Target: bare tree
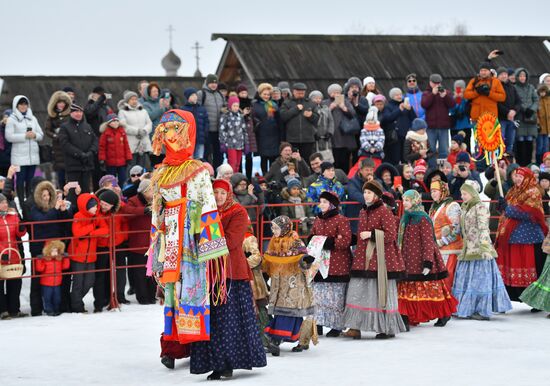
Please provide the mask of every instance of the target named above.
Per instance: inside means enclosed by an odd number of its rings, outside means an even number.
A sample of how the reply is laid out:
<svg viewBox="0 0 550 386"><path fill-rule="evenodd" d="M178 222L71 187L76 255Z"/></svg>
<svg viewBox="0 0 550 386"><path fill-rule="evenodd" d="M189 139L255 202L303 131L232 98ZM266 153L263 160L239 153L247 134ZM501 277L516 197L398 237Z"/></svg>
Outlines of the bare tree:
<svg viewBox="0 0 550 386"><path fill-rule="evenodd" d="M466 22L461 21L457 21L452 28L451 33L452 35L463 36L468 35L468 26Z"/></svg>

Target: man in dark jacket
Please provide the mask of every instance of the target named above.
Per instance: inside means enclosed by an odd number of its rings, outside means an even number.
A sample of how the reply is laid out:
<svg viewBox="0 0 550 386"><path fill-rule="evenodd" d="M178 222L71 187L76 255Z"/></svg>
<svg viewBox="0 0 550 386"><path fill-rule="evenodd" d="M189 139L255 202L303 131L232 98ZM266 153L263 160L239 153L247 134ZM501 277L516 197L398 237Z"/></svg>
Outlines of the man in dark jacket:
<svg viewBox="0 0 550 386"><path fill-rule="evenodd" d="M311 171L311 175L307 177L303 178L304 185L306 189L314 182L315 182L322 172L321 165L324 160L322 153L313 153L309 158L309 163ZM338 181L346 188L349 181L347 176L345 172L341 169L335 168L335 176Z"/></svg>
<svg viewBox="0 0 550 386"><path fill-rule="evenodd" d="M442 77L438 74L431 74L429 80L429 86L422 96L421 105L425 110L426 121L428 125L428 139L430 148L435 152L437 148L437 158L447 158L449 146L449 132L451 125L451 120L449 114L449 110L456 105L451 92L442 86ZM435 167L436 163L436 155L428 160L430 167Z"/></svg>
<svg viewBox="0 0 550 386"><path fill-rule="evenodd" d="M91 127L87 122L83 120L84 111L81 107L73 103L71 107L70 120L60 126L59 139L63 151L66 170L66 178L68 182L79 182L82 192L90 192L90 181L92 172L94 169L94 162L98 149L98 140Z"/></svg>
<svg viewBox="0 0 550 386"><path fill-rule="evenodd" d="M316 128L317 123L319 119L319 115L316 111L315 105L305 97L307 86L302 83L295 83L293 86L293 98L285 101L282 106L280 114L282 122L285 124L286 140L298 149L301 156L307 159L314 151Z"/></svg>
<svg viewBox="0 0 550 386"><path fill-rule="evenodd" d="M508 69L504 67L499 67L497 70L497 76L503 87L506 94L506 98L504 102L499 102L497 106L498 110L498 118L500 122L502 134L506 147L506 152L512 154L516 132L515 119L517 112L521 110L521 100L516 88L508 81Z"/></svg>
<svg viewBox="0 0 550 386"><path fill-rule="evenodd" d="M468 180L472 180L477 182L478 188L479 193L483 187L480 177L479 173L474 170L470 170L471 162L470 155L466 152L460 152L457 156L455 167L453 169L452 176L449 181L449 189L450 193L455 200L461 200L461 193L460 189L463 184Z"/></svg>
<svg viewBox="0 0 550 386"><path fill-rule="evenodd" d="M357 232L358 220L360 211L365 202L363 194L363 185L369 181L374 180L374 172L375 166L374 161L370 158L366 158L361 161L359 169L357 173L349 182L347 187L348 195L348 201L360 203L358 204L351 205L346 205L344 210L346 217L350 218L350 223L353 235Z"/></svg>
<svg viewBox="0 0 550 386"><path fill-rule="evenodd" d="M282 142L280 145L280 155L271 166L265 177L266 181L270 182L273 181L278 183L281 188L286 186L285 176L289 174L287 163L293 160L297 166L296 171L302 179L310 175L311 172L307 164L301 156L300 152L294 152L291 144L287 142Z"/></svg>
<svg viewBox="0 0 550 386"><path fill-rule="evenodd" d="M209 122L209 141L205 142L207 145L205 150L206 156L215 170L223 163L223 154L220 149L218 129L222 110L226 104L225 99L218 89L218 79L216 75L212 74L208 74L205 81L205 85L197 94L198 103L206 109Z"/></svg>
<svg viewBox="0 0 550 386"><path fill-rule="evenodd" d="M184 89L185 105L181 107L182 110L191 112L195 118L196 126L196 143L193 158L197 159L201 159L204 157L205 147L207 141L209 129L209 119L207 110L205 107L198 104L198 99L197 90L192 87Z"/></svg>

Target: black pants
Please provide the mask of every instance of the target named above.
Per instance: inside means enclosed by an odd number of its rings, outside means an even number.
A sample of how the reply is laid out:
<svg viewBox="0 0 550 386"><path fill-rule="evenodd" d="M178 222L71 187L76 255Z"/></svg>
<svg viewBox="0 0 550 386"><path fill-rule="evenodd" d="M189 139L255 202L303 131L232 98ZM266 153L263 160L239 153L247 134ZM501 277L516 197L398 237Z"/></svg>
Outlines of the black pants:
<svg viewBox="0 0 550 386"><path fill-rule="evenodd" d="M132 252L128 252L128 265L143 265L143 267L133 268L129 268L128 271L129 278L133 279L135 293L138 303L143 304L150 304L155 302L156 288L156 283L152 277L146 276L146 270L145 265L147 261L147 257L143 254Z"/></svg>
<svg viewBox="0 0 550 386"><path fill-rule="evenodd" d="M95 272L95 281L93 286L94 304L94 310L100 310L109 305L110 299L110 274L109 270L110 265L109 256L109 247L97 247L97 259L95 265L95 269L107 269L107 271L99 272Z"/></svg>
<svg viewBox="0 0 550 386"><path fill-rule="evenodd" d="M71 300L70 296L72 277L70 274L62 276L61 295L60 312L71 312Z"/></svg>
<svg viewBox="0 0 550 386"><path fill-rule="evenodd" d="M245 174L248 180L251 181L252 181L253 160L253 153L249 153L245 155ZM242 167L242 162L241 164L241 169Z"/></svg>
<svg viewBox="0 0 550 386"><path fill-rule="evenodd" d="M31 278L30 295L31 316L37 316L42 315L43 307L42 294L41 289L40 278Z"/></svg>
<svg viewBox="0 0 550 386"><path fill-rule="evenodd" d="M128 247L127 243L124 243L118 246L115 254L116 263L117 297L118 300L125 300L125 289L127 281L127 268L117 268L127 266L127 256L129 252L125 250L123 251L117 250L120 249L127 249Z"/></svg>
<svg viewBox="0 0 550 386"><path fill-rule="evenodd" d="M212 165L215 171L223 162L223 154L220 149L220 145L218 132L210 132L208 136L208 142L205 146L205 157Z"/></svg>
<svg viewBox="0 0 550 386"><path fill-rule="evenodd" d="M523 141L516 141L515 145L516 147L516 154L515 152L517 163L521 166L526 166L531 163L532 154L533 148L533 140L525 140Z"/></svg>
<svg viewBox="0 0 550 386"><path fill-rule="evenodd" d="M389 144L385 145L384 148L384 155L385 153L384 161L393 165L396 166L398 165L401 158L400 145L399 141Z"/></svg>
<svg viewBox="0 0 550 386"><path fill-rule="evenodd" d="M293 143L292 146L297 147L300 153L301 158L308 162L310 155L314 153L315 145L314 141L310 143Z"/></svg>
<svg viewBox="0 0 550 386"><path fill-rule="evenodd" d="M352 151L347 148L333 148L332 151L333 151L334 161L334 165L336 169L341 169L345 172L347 173L349 171L350 167L350 158L351 152Z"/></svg>
<svg viewBox="0 0 550 386"><path fill-rule="evenodd" d="M261 156L261 165L262 175L265 176L269 170L270 167L275 160L276 160L277 156ZM268 164L269 162L269 166Z"/></svg>
<svg viewBox="0 0 550 386"><path fill-rule="evenodd" d="M82 193L90 193L90 188L92 173L91 171L67 171L66 174L66 181L69 182L77 181L81 188Z"/></svg>
<svg viewBox="0 0 550 386"><path fill-rule="evenodd" d="M11 315L17 315L20 311L20 295L22 284L22 279L13 279L9 280L0 280L0 313L7 312Z"/></svg>

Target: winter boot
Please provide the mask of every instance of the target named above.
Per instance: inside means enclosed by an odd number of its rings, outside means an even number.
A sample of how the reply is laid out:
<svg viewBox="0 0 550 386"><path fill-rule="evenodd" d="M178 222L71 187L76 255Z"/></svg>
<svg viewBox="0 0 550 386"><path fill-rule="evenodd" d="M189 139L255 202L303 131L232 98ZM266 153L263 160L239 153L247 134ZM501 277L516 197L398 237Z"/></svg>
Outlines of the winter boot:
<svg viewBox="0 0 550 386"><path fill-rule="evenodd" d="M532 313L538 313L542 311L542 310L534 308L533 308L529 311Z"/></svg>
<svg viewBox="0 0 550 386"><path fill-rule="evenodd" d="M447 316L443 318L439 318L434 325L436 327L445 327L448 322L451 318L450 316Z"/></svg>
<svg viewBox="0 0 550 386"><path fill-rule="evenodd" d="M409 319L407 315L401 315L401 317L405 326L406 330L406 332L409 332L410 330L410 326Z"/></svg>
<svg viewBox="0 0 550 386"><path fill-rule="evenodd" d="M223 376L224 378L228 378L232 377L233 373L233 371L231 370L226 370L222 371L213 371L207 378L207 380L220 380Z"/></svg>
<svg viewBox="0 0 550 386"><path fill-rule="evenodd" d="M7 311L0 313L0 319L3 320L7 320L11 319L11 317Z"/></svg>
<svg viewBox="0 0 550 386"><path fill-rule="evenodd" d="M344 334L345 337L350 337L356 340L362 339L361 338L361 331L356 329L348 329Z"/></svg>
<svg viewBox="0 0 550 386"><path fill-rule="evenodd" d="M390 334L380 333L375 336L375 339L385 340L386 339L394 338L395 336L394 334Z"/></svg>
<svg viewBox="0 0 550 386"><path fill-rule="evenodd" d="M301 352L309 349L309 345L304 345L298 344L297 346L293 347L291 351L294 352Z"/></svg>
<svg viewBox="0 0 550 386"><path fill-rule="evenodd" d="M274 356L276 357L280 356L280 349L279 345L274 342L270 339L269 339L265 348L265 352L267 353L271 353L273 357Z"/></svg>
<svg viewBox="0 0 550 386"><path fill-rule="evenodd" d="M175 359L167 356L163 356L161 359L161 363L169 369L174 369L175 365Z"/></svg>
<svg viewBox="0 0 550 386"><path fill-rule="evenodd" d="M321 325L316 325L317 330L317 334L318 336L322 336L323 334L323 326Z"/></svg>
<svg viewBox="0 0 550 386"><path fill-rule="evenodd" d="M326 335L326 337L339 337L341 333L341 330L331 329Z"/></svg>

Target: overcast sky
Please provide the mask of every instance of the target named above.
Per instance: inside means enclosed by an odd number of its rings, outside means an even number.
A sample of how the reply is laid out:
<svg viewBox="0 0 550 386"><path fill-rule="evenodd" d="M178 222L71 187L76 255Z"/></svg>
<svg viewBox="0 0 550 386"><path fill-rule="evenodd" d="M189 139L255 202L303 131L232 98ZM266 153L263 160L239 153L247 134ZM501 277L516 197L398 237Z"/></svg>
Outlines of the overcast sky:
<svg viewBox="0 0 550 386"><path fill-rule="evenodd" d="M178 75L191 76L196 68L192 46L196 40L202 45L200 68L203 75L215 71L225 45L225 40L211 41L211 33L328 34L452 34L457 25L465 26L469 35L549 35L547 0L499 1L474 1L470 0L450 1L431 0L425 1L398 0L388 1L317 0L311 1L287 0L264 1L172 0L149 1L137 0L27 0L21 1L1 0L0 35L3 41L0 59L0 75L165 75L160 63L169 48L168 25L174 25L173 49L183 62ZM517 14L520 8L525 14Z"/></svg>

